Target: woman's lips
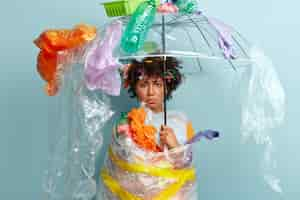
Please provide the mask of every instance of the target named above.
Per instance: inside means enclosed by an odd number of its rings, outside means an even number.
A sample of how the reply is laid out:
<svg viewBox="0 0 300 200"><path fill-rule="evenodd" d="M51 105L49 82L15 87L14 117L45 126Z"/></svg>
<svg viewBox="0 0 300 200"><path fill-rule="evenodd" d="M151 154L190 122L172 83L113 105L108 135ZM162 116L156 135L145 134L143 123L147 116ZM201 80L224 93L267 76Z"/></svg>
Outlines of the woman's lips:
<svg viewBox="0 0 300 200"><path fill-rule="evenodd" d="M149 100L145 102L148 104L155 104L157 102L154 100Z"/></svg>

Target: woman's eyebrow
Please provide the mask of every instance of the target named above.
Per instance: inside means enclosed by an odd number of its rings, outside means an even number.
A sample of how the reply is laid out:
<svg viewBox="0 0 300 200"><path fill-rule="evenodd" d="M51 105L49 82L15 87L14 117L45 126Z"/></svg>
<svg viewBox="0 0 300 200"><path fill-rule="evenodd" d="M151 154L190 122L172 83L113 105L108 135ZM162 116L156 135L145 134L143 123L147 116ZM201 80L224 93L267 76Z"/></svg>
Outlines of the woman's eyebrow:
<svg viewBox="0 0 300 200"><path fill-rule="evenodd" d="M144 84L148 83L150 81L146 79L147 80L144 79L143 78L140 82Z"/></svg>
<svg viewBox="0 0 300 200"><path fill-rule="evenodd" d="M155 79L151 81L155 83L158 82L162 82L162 80L160 79Z"/></svg>

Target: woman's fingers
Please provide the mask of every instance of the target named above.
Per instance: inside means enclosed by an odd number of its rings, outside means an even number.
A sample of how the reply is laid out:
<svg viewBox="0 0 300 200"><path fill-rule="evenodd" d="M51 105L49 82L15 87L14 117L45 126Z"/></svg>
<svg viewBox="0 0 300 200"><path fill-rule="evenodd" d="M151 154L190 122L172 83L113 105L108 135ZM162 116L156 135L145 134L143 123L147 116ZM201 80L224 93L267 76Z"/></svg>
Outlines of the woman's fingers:
<svg viewBox="0 0 300 200"><path fill-rule="evenodd" d="M167 126L163 125L161 127L160 134L159 132L160 136L160 140L162 144L162 145L175 146L173 145L174 143L174 134L173 129Z"/></svg>
<svg viewBox="0 0 300 200"><path fill-rule="evenodd" d="M167 133L165 130L161 130L159 134L160 134L160 141L164 143L166 143L166 139Z"/></svg>
<svg viewBox="0 0 300 200"><path fill-rule="evenodd" d="M163 125L161 127L161 131L168 133L173 131L170 127Z"/></svg>
<svg viewBox="0 0 300 200"><path fill-rule="evenodd" d="M161 128L159 135L160 133L160 140L162 144L165 144L172 148L176 146L178 146L178 142L176 137L172 128L168 127L169 126L162 125Z"/></svg>
<svg viewBox="0 0 300 200"><path fill-rule="evenodd" d="M165 139L166 137L166 133L162 131L161 133L160 131L160 137L161 139Z"/></svg>

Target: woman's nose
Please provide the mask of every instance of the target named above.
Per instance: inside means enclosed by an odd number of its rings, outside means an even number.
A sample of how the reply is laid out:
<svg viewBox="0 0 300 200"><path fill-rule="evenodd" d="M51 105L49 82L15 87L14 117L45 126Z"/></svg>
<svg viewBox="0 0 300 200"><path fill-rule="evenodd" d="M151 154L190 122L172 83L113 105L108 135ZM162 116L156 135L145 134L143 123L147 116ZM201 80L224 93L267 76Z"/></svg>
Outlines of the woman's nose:
<svg viewBox="0 0 300 200"><path fill-rule="evenodd" d="M148 95L154 95L154 89L152 84L149 84L148 89Z"/></svg>

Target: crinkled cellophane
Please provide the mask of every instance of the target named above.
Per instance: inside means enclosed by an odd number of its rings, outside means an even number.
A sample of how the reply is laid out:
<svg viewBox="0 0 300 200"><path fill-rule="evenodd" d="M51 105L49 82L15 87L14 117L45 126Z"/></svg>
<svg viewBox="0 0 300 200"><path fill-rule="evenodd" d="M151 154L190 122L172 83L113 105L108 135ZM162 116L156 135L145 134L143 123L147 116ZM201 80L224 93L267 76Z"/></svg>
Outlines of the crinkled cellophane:
<svg viewBox="0 0 300 200"><path fill-rule="evenodd" d="M137 147L130 138L124 136L118 137L113 133L112 143L106 156L103 167L100 173L100 182L99 187L98 200L138 199L153 200L168 200L190 200L197 199L196 172L193 166L192 157L192 145L184 145L171 150L166 150L163 152L154 153L145 151Z"/></svg>

